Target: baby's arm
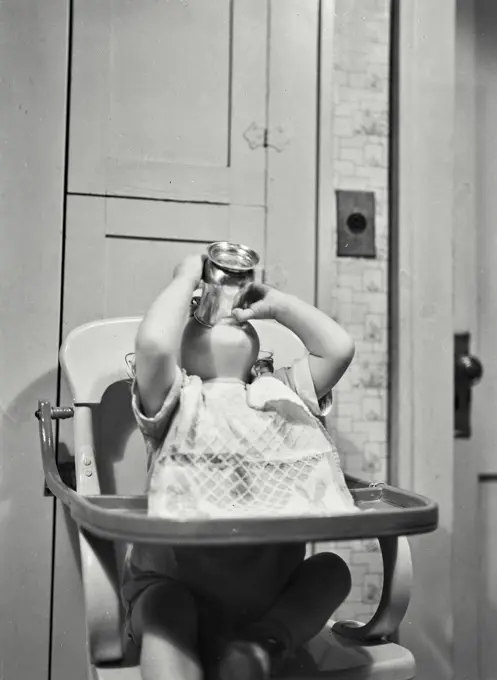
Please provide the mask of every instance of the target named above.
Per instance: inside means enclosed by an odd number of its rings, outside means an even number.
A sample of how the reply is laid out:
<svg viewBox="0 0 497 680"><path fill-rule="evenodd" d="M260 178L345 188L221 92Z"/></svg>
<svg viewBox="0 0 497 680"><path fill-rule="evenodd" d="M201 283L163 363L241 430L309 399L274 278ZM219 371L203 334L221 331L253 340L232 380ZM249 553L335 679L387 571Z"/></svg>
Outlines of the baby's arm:
<svg viewBox="0 0 497 680"><path fill-rule="evenodd" d="M204 258L200 256L189 256L176 268L173 279L167 287L155 300L145 315L138 329L135 344L135 369L142 408L146 417L153 417L160 409L175 379L177 368L177 359L184 327L187 320L193 293L197 287L202 275Z"/></svg>
<svg viewBox="0 0 497 680"><path fill-rule="evenodd" d="M252 284L238 303L245 308L234 310L234 314L241 322L256 318L272 318L293 331L303 342L309 353L309 365L318 399L323 397L336 385L348 367L354 355L354 342L347 332L332 319L320 310L294 296L282 292L263 284Z"/></svg>
<svg viewBox="0 0 497 680"><path fill-rule="evenodd" d="M355 349L353 341L347 332L331 318L318 309L291 295L282 294L276 307L275 320L293 331L303 342L309 353L309 365L318 399L325 395L336 385L351 363Z"/></svg>

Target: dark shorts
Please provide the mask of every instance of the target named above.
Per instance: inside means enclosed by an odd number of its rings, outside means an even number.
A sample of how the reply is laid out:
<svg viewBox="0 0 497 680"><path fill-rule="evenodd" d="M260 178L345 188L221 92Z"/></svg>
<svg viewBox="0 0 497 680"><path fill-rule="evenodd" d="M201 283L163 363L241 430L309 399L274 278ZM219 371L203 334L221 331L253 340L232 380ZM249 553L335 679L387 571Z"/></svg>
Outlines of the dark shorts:
<svg viewBox="0 0 497 680"><path fill-rule="evenodd" d="M154 562L158 564L157 554L150 563L150 555L146 559L128 561L126 577L123 590L123 598L126 610L125 626L127 635L134 643L138 642L132 627L132 611L137 601L148 588L162 583L185 590L192 596L197 609L199 625L198 652L204 668L215 668L221 652L228 640L262 618L270 609L290 579L292 574L305 557L305 545L289 544L287 545L244 548L233 555L216 550L198 552L176 551L175 560L178 566L178 579L150 568ZM200 558L196 565L194 559L198 554Z"/></svg>

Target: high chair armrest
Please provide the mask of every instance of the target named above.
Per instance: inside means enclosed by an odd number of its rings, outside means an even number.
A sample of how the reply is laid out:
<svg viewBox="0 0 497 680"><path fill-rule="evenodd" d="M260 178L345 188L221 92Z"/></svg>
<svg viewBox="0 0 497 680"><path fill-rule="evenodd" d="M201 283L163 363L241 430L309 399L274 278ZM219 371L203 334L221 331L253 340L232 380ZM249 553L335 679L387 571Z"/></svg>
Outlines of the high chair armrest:
<svg viewBox="0 0 497 680"><path fill-rule="evenodd" d="M122 658L123 652L120 613L120 601L115 576L115 563L114 544L80 530L79 534L82 571L82 577L90 658L95 663L116 661ZM39 430L43 468L47 485L52 493L71 510L77 499L77 493L65 484L60 475L56 461L52 422L53 409L48 401L40 401L38 410L36 414L39 420ZM98 490L98 477L96 473L91 482L91 487L94 492ZM86 475L82 474L78 480L81 484L85 485ZM89 453L83 449L83 454Z"/></svg>
<svg viewBox="0 0 497 680"><path fill-rule="evenodd" d="M35 414L39 422L39 437L40 441L43 470L47 487L51 492L69 508L71 508L75 493L62 479L57 465L52 423L53 409L50 402L41 400L38 403L38 409Z"/></svg>
<svg viewBox="0 0 497 680"><path fill-rule="evenodd" d="M405 615L409 604L412 579L412 564L410 548L406 537L384 537L379 539L383 562L383 586L381 598L378 608L370 621L364 625L351 621L341 621L334 624L333 631L343 636L359 641L372 641L390 636L397 630Z"/></svg>

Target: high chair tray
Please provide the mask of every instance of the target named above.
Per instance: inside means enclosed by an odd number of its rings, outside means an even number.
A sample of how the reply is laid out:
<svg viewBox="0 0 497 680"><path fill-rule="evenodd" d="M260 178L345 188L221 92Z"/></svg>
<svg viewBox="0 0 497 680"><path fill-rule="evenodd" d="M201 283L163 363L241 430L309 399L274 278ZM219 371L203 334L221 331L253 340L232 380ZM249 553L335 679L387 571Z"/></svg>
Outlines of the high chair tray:
<svg viewBox="0 0 497 680"><path fill-rule="evenodd" d="M437 506L426 499L390 486L371 486L366 482L348 476L347 481L357 505L363 512L355 514L345 514L328 517L301 517L234 519L217 519L174 521L146 516L147 500L146 496L118 496L104 495L83 497L76 494L71 503L71 515L80 526L102 537L137 542L189 544L243 543L308 542L331 540L360 539L387 536L425 533L436 529L438 516Z"/></svg>
<svg viewBox="0 0 497 680"><path fill-rule="evenodd" d="M49 403L40 403L39 421L43 468L47 485L51 492L69 508L72 518L82 529L106 539L139 542L171 544L196 544L309 542L358 539L427 533L437 529L438 509L436 504L423 496L382 484L375 485L347 475L347 482L357 506L363 512L325 517L297 517L241 519L171 520L147 516L147 496L82 495L67 486L61 478L56 464Z"/></svg>

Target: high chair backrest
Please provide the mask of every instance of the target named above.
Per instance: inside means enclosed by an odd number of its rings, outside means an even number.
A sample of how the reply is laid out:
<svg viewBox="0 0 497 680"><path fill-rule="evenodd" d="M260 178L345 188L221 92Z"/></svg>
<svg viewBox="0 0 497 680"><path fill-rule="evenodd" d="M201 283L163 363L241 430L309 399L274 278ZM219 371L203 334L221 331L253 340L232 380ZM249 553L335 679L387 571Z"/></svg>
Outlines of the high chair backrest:
<svg viewBox="0 0 497 680"><path fill-rule="evenodd" d="M61 350L60 358L64 373L68 381L75 404L98 404L104 393L112 384L129 378L126 357L133 353L136 333L142 317L125 317L101 320L86 324L75 329L69 334ZM304 345L294 333L283 326L271 320L256 320L252 322L259 335L261 350L272 351L276 368L289 364L305 352Z"/></svg>
<svg viewBox="0 0 497 680"><path fill-rule="evenodd" d="M99 320L79 327L69 333L60 353L60 359L64 374L68 382L75 407L87 407L85 417L75 418L76 439L80 446L95 447L100 492L122 494L143 493L145 477L145 455L143 442L136 428L131 410L130 387L131 379L128 358L134 351L136 333L141 317ZM305 347L296 335L276 322L268 320L257 320L252 323L259 334L261 350L273 352L275 368L290 364L305 353Z"/></svg>

